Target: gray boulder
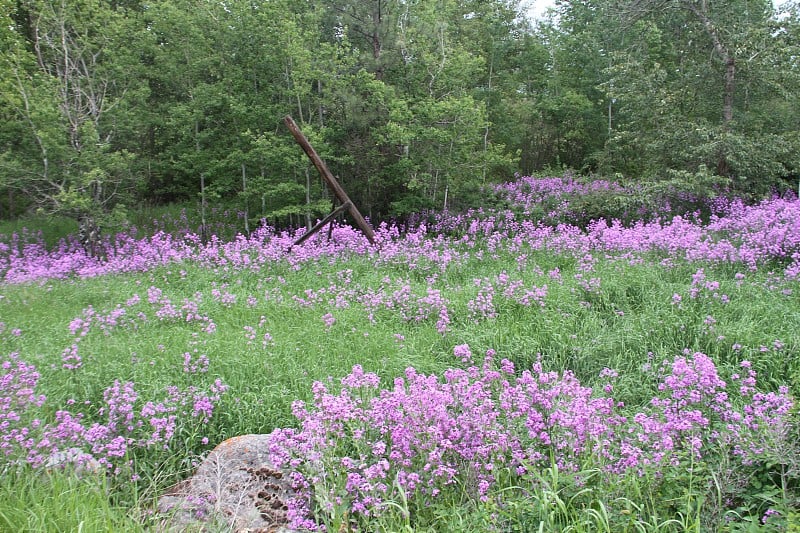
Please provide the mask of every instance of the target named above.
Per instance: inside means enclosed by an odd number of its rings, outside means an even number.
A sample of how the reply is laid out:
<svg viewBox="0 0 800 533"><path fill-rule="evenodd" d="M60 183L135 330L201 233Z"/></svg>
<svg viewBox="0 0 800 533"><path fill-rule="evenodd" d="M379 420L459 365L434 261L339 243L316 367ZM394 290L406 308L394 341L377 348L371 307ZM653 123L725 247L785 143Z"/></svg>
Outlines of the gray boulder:
<svg viewBox="0 0 800 533"><path fill-rule="evenodd" d="M192 477L176 485L158 500L158 511L166 517L160 531L171 532L195 531L200 532L233 531L243 533L291 533L287 525L287 499L293 494L287 473L275 467L268 460L269 435L251 434L231 438L221 443L211 451Z"/></svg>

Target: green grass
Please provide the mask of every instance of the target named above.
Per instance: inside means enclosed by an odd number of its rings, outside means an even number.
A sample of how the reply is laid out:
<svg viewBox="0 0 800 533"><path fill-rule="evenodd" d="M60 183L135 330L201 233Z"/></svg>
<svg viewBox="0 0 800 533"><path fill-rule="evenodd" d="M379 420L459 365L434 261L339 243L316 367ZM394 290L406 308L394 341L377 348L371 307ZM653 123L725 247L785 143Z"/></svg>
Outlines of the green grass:
<svg viewBox="0 0 800 533"><path fill-rule="evenodd" d="M108 482L101 477L82 475L60 471L49 471L40 473L24 472L5 472L0 479L0 531L11 532L129 532L144 531L142 518L135 509L126 509L114 503Z"/></svg>
<svg viewBox="0 0 800 533"><path fill-rule="evenodd" d="M359 294L378 289L387 275L397 288L407 278L415 294L424 295L427 277L398 264L377 268L364 258L306 265L296 273L280 263L259 274L212 272L187 263L146 273L18 286L0 286L0 316L6 327L0 335L0 348L37 365L49 404L61 409L69 400L93 402L85 411L92 417L105 389L115 380L134 380L142 397L156 396L167 384L204 385L219 377L232 387L207 432L208 446L193 441L168 456L138 458L145 479L137 485L76 478L68 474L4 474L0 480L0 529L7 531L134 531L141 526L157 492L190 472L192 459L227 437L294 425L290 403L311 398L312 381L341 378L356 364L380 375L386 387L410 365L425 373L437 373L457 364L452 347L467 342L478 356L490 348L524 369L541 357L546 369L571 370L587 385L599 384L598 375L605 366L621 372L614 396L633 406L645 402L655 389L651 368L687 349L710 354L723 369L733 370L741 359L750 359L768 388L789 384L795 394L800 390L800 309L797 283L768 289L769 274L747 272L744 282L737 283L734 267L706 268L706 278L720 282L718 293L730 296L729 304L704 291L696 300L688 297L692 276L701 265L679 264L673 267L599 259L591 276L601 279L600 289L586 292L576 281L577 261L530 250L526 268L520 271L515 257L502 256L495 260L468 258L440 274L434 285L449 301L451 324L447 335L436 333L435 318L419 323L404 321L396 311L380 309L371 323L363 306L351 300L349 307L332 307L326 294L319 303L304 308L292 298L335 285L344 286L340 271L352 270L350 287ZM623 487L583 484L555 471L544 473L534 489L505 489L511 496L499 508L496 501L477 503L456 493L415 519L415 531L486 531L495 526L504 531L695 531L699 514L713 507L691 497L708 493L705 486L670 505L649 499L647 480L628 479ZM493 277L503 271L530 286L549 286L545 308L498 301L496 319L469 319L468 302L478 293L472 279ZM61 352L75 341L68 324L90 306L104 315L138 294L143 301L128 310L129 322L104 333L96 327L78 343L84 366L72 372L61 368ZM157 307L146 302L148 287L157 286L178 307L201 292L199 311L217 324L215 333L204 332L205 323L156 319ZM208 354L210 365L207 375L183 373L183 353ZM407 518L399 511L375 523L375 531L402 531ZM235 295L236 302L228 306L213 299L214 287ZM327 329L321 316L331 312L337 321ZM546 274L557 266L561 269L561 284ZM254 327L257 337L249 344L244 327ZM684 296L680 305L671 303L675 292ZM261 342L264 332L273 338L265 348ZM257 305L247 305L248 297L257 297ZM136 319L136 312L146 313L147 320ZM713 329L704 321L713 316Z"/></svg>

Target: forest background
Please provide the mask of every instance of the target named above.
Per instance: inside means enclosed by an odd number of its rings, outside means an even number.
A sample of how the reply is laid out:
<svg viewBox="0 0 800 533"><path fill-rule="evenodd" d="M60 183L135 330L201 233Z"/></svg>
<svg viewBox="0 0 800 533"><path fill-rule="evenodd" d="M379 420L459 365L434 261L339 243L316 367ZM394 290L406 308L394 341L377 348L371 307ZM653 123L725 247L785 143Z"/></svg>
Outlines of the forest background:
<svg viewBox="0 0 800 533"><path fill-rule="evenodd" d="M292 115L366 216L375 221L431 208L457 209L482 202L481 186L520 175L571 170L639 184L642 190L676 186L699 194L723 188L746 196L797 186L800 171L800 5L794 0L775 8L770 0L605 0L557 1L551 16L532 22L526 15L527 6L516 0L150 0L0 0L0 217L10 219L33 213L58 214L112 228L132 206L201 201L236 208L250 224L263 218L276 225L307 225L331 209L330 195L282 123L283 116Z"/></svg>

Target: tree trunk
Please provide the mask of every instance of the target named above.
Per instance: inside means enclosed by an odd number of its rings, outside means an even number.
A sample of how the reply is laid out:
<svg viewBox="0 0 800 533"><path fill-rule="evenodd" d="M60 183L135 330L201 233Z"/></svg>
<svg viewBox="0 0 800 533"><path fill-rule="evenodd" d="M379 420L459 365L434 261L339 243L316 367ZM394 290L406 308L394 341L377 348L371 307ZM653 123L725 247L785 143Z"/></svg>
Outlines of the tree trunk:
<svg viewBox="0 0 800 533"><path fill-rule="evenodd" d="M311 199L310 195L311 181L310 172L308 167L305 168L306 188L306 207L305 214L306 228L310 231L312 227L311 213L310 211Z"/></svg>
<svg viewBox="0 0 800 533"><path fill-rule="evenodd" d="M490 128L490 122L487 117L483 138L483 154L482 177L482 184L485 185L488 171L487 167L488 163L488 151ZM494 40L492 40L492 44L489 64L488 81L487 91L491 96L492 89L494 58ZM487 103L487 109L488 107L488 101ZM445 201L445 207L446 205L446 199Z"/></svg>
<svg viewBox="0 0 800 533"><path fill-rule="evenodd" d="M249 201L247 195L246 167L244 161L241 165L242 175L242 188L244 199L244 223L245 233L249 236L250 232L249 227L249 211L248 207Z"/></svg>
<svg viewBox="0 0 800 533"><path fill-rule="evenodd" d="M208 241L206 218L206 205L205 182L205 174L201 171L200 176L201 209L201 238L204 243ZM198 155L201 151L199 136L199 123L196 119L194 124L195 142L195 148Z"/></svg>
<svg viewBox="0 0 800 533"><path fill-rule="evenodd" d="M373 59L375 60L375 76L376 80L381 81L383 77L383 66L381 63L381 56L382 46L380 34L380 26L382 22L382 0L377 0L375 7L372 14L373 29L372 34Z"/></svg>
<svg viewBox="0 0 800 533"><path fill-rule="evenodd" d="M262 192L261 199L261 216L262 218L266 218L266 195ZM260 170L261 178L261 183L264 183L265 179L265 170L262 166Z"/></svg>
<svg viewBox="0 0 800 533"><path fill-rule="evenodd" d="M722 41L719 31L708 16L708 9L707 0L701 0L699 6L691 1L685 2L690 11L698 18L712 42L714 50L725 65L725 69L723 89L723 126L727 129L733 118L733 108L735 89L735 78L736 66L735 57Z"/></svg>
<svg viewBox="0 0 800 533"><path fill-rule="evenodd" d="M733 111L735 92L736 61L734 55L723 42L719 31L708 16L708 0L701 0L698 5L690 0L685 2L689 10L698 18L712 42L714 50L725 66L723 89L722 127L723 133L729 133L733 118ZM725 149L723 146L719 152L717 164L717 174L721 176L730 176L730 168Z"/></svg>
<svg viewBox="0 0 800 533"><path fill-rule="evenodd" d="M324 129L324 107L322 101L322 82L318 78L317 83L317 88L319 100L318 107L318 113L319 127Z"/></svg>
<svg viewBox="0 0 800 533"><path fill-rule="evenodd" d="M723 115L723 124L727 130L728 129L733 119L733 110L735 87L735 74L736 66L734 57L728 57L724 59L726 66L724 80L724 92Z"/></svg>

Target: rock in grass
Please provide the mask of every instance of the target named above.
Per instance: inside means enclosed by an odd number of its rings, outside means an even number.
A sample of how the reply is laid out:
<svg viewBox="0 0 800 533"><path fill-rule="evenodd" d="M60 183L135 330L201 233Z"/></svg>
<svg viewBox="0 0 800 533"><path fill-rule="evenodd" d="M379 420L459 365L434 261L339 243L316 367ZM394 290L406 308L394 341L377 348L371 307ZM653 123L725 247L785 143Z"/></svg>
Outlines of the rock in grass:
<svg viewBox="0 0 800 533"><path fill-rule="evenodd" d="M87 474L102 474L105 470L102 464L91 455L78 448L67 448L69 449L55 451L48 456L44 463L44 467L49 470L72 468L74 473L80 477Z"/></svg>
<svg viewBox="0 0 800 533"><path fill-rule="evenodd" d="M234 531L291 533L287 528L286 503L292 492L286 472L274 467L268 460L269 435L251 434L231 438L219 444L202 463L192 477L172 487L158 502L158 512L168 516L164 524L163 531L213 531L220 525Z"/></svg>

